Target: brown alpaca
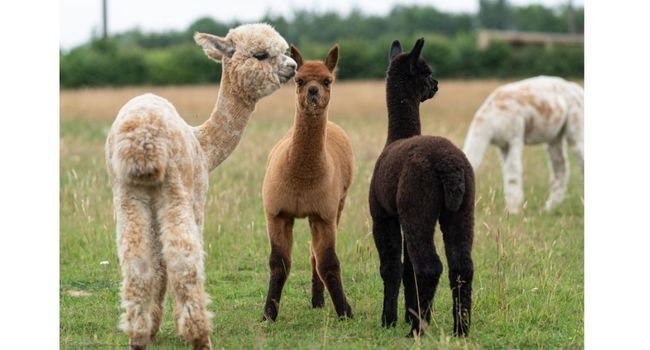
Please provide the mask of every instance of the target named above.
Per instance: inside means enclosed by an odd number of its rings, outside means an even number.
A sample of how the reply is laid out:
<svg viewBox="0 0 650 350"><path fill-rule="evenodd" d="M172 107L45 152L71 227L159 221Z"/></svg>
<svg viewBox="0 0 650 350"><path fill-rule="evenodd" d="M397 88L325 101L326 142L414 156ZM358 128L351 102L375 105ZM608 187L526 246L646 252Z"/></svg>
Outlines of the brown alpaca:
<svg viewBox="0 0 650 350"><path fill-rule="evenodd" d="M352 310L346 299L342 284L340 264L335 251L336 232L348 189L353 177L354 160L349 140L345 132L337 125L328 121L328 107L331 86L334 80L333 72L338 62L338 45L331 48L324 63L320 61L303 61L300 53L292 44L291 55L299 67L296 76L296 112L293 126L271 151L263 185L263 201L271 247L269 288L264 309L264 319L274 321L277 317L282 290L291 268L291 252L293 241L292 229L295 218L308 218L312 235L311 255L312 277L312 307L319 308L324 306L323 290L327 287L339 318L352 317Z"/></svg>

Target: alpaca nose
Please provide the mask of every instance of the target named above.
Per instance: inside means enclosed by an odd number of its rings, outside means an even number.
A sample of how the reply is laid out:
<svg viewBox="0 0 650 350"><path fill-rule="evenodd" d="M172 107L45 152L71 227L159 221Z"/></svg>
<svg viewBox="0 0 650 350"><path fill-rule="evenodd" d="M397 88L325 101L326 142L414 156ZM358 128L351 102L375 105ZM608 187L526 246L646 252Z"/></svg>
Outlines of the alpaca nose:
<svg viewBox="0 0 650 350"><path fill-rule="evenodd" d="M308 88L309 95L317 95L318 93L318 88L314 86L312 86Z"/></svg>
<svg viewBox="0 0 650 350"><path fill-rule="evenodd" d="M297 68L297 64L295 60L294 61L291 57L284 55L283 56L283 65L293 70L294 70Z"/></svg>

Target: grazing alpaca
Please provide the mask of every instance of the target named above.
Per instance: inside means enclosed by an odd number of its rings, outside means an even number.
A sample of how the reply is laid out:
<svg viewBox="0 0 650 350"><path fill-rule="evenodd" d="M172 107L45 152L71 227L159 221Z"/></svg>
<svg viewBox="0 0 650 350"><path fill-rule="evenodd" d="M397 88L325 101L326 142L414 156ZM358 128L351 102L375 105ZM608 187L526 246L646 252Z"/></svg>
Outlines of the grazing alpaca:
<svg viewBox="0 0 650 350"><path fill-rule="evenodd" d="M388 137L383 151L377 160L370 186L369 205L373 223L373 235L380 259L380 271L384 284L384 300L381 326L395 326L397 318L397 299L402 278L405 291L406 321L411 323L410 336L423 333L430 322L432 302L443 267L435 249L433 238L436 222L440 222L449 269L449 277L453 300L454 334L467 335L470 326L473 265L471 257L474 217L474 178L471 166L460 149L444 138L432 136L421 136L419 109L419 104L433 97L438 89L429 66L420 56L424 40L419 39L410 53L403 53L399 41L394 41L390 51L390 63L387 73ZM404 249L404 265L400 262L403 241Z"/></svg>
<svg viewBox="0 0 650 350"><path fill-rule="evenodd" d="M117 224L117 244L122 276L121 297L124 311L119 327L129 336L132 349L144 349L158 330L161 322L167 279L171 281L175 301L174 316L178 333L196 349L210 349L211 316L206 307L210 299L204 291L203 240L204 207L208 188L208 173L225 160L237 145L257 101L273 92L293 76L296 65L294 61L283 54L288 48L286 41L271 27L265 24L250 24L231 29L225 38L203 33L195 34L194 39L211 59L223 62L223 73L217 103L209 119L199 127L190 127L166 99L150 94L135 97L122 107L109 133L105 148L107 167L112 188Z"/></svg>
<svg viewBox="0 0 650 350"><path fill-rule="evenodd" d="M338 62L338 46L331 48L324 63L319 61L303 61L301 54L291 45L291 54L299 66L296 75L296 111L294 125L270 152L263 187L263 202L271 247L269 288L264 309L264 319L275 321L277 317L282 290L291 268L291 252L293 241L292 229L295 218L308 218L312 235L311 256L312 278L312 307L317 308L324 306L323 290L327 287L339 317L352 317L352 310L346 299L342 284L340 264L335 251L336 232L348 189L352 181L354 161L350 143L346 134L340 127L328 120L328 105L334 77L333 72Z"/></svg>
<svg viewBox="0 0 650 350"><path fill-rule="evenodd" d="M555 77L540 76L505 85L498 88L490 95L476 113L468 132L464 147L464 151L476 171L489 144L499 147L504 183L504 191L507 210L511 213L519 213L524 198L523 189L523 170L521 158L524 144L535 144L546 143L550 166L552 170L550 194L545 204L545 210L550 210L562 202L568 185L569 171L566 143L571 147L582 170L583 167L583 89L577 84Z"/></svg>

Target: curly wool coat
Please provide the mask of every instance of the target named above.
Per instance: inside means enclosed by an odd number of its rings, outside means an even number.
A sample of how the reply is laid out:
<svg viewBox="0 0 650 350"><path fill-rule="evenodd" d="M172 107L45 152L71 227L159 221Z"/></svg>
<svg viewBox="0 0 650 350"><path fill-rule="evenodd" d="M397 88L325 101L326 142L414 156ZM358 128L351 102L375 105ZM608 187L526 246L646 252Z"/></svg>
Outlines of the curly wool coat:
<svg viewBox="0 0 650 350"><path fill-rule="evenodd" d="M264 24L248 24L232 29L225 38L198 32L194 38L210 59L223 62L223 73L216 105L209 119L198 127L189 126L181 117L172 104L163 98L152 94L146 94L134 98L122 107L110 130L105 147L106 164L113 193L113 199L116 216L117 245L122 275L121 304L124 309L119 327L129 336L131 349L144 349L158 331L162 316L168 276L170 281L175 301L174 316L179 334L197 349L211 349L211 313L206 309L210 299L204 290L203 236L204 209L208 188L208 174L232 153L237 145L257 101L276 90L293 75L296 65L292 59L283 54L288 47L286 42L271 26ZM262 61L253 56L264 51L269 57Z"/></svg>

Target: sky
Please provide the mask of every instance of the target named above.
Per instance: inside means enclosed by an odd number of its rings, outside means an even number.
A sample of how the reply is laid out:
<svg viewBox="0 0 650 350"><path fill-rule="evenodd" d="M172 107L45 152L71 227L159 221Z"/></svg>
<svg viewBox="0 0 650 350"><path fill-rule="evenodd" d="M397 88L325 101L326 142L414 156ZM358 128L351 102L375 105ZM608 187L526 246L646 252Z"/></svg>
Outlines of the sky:
<svg viewBox="0 0 650 350"><path fill-rule="evenodd" d="M398 4L408 4L431 5L442 11L455 12L476 12L478 8L478 0L333 0L326 1L308 0L229 0L225 1L209 0L171 1L167 0L108 0L108 34L120 32L138 27L144 31L182 30L195 20L205 15L227 23L233 20L252 21L259 19L267 13L289 16L297 9L312 9L320 12L332 10L346 15L352 8L359 8L363 13L380 15L388 13L392 7ZM101 33L101 0L60 0L60 46L65 50L87 42L91 37L93 32ZM553 7L567 2L567 0L509 0L512 5L542 4ZM574 5L583 6L583 0L573 0Z"/></svg>

